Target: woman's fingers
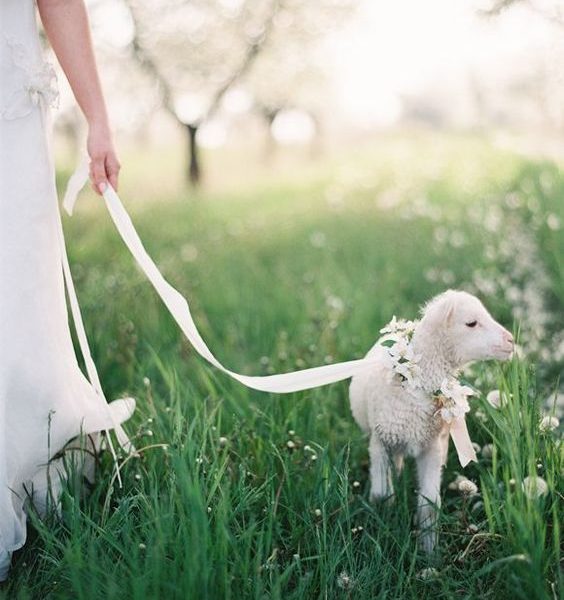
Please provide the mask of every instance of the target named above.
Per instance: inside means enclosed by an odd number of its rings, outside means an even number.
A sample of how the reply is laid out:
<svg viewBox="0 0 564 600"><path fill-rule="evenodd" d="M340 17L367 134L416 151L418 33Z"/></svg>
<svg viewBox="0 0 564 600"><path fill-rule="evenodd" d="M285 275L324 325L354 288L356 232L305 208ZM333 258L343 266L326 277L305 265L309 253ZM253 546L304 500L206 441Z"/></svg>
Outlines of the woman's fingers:
<svg viewBox="0 0 564 600"><path fill-rule="evenodd" d="M93 157L92 157L90 165L90 178L92 182L94 190L101 194L102 194L105 189L107 180L106 173L105 163L105 159L104 155L100 156L98 155Z"/></svg>
<svg viewBox="0 0 564 600"><path fill-rule="evenodd" d="M97 193L102 194L108 182L117 191L119 171L121 166L117 158L113 152L109 152L104 156L91 159L90 168L90 176L92 187Z"/></svg>
<svg viewBox="0 0 564 600"><path fill-rule="evenodd" d="M105 163L106 171L107 178L112 187L117 191L118 185L118 181L119 171L121 166L114 153L109 153L106 157Z"/></svg>

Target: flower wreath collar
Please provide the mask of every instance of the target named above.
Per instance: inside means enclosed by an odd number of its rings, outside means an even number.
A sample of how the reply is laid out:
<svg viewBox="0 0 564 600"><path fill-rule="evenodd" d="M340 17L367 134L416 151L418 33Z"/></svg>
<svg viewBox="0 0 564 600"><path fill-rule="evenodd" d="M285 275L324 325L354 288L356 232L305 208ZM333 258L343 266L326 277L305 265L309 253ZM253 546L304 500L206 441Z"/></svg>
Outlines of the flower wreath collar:
<svg viewBox="0 0 564 600"><path fill-rule="evenodd" d="M437 412L448 426L450 435L456 448L460 464L464 467L471 461L478 461L466 426L465 415L471 410L467 399L476 393L470 386L461 384L459 380L452 375L447 375L438 389L431 394L437 408ZM392 377L396 376L400 378L404 387L414 390L422 388L421 377L422 371L419 364L421 357L415 353L412 341L414 332L418 321L398 319L394 316L390 322L379 332L384 335L380 338L380 343L387 351L389 357Z"/></svg>

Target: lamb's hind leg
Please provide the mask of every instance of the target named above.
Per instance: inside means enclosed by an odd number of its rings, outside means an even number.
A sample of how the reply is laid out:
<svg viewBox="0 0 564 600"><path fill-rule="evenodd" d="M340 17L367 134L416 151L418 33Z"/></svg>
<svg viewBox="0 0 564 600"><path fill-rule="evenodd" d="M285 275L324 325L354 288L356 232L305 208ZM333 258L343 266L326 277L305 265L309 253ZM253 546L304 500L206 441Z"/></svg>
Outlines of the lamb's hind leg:
<svg viewBox="0 0 564 600"><path fill-rule="evenodd" d="M370 459L370 474L371 482L370 501L387 498L393 496L393 487L391 475L390 462L387 451L375 432L371 432L369 449Z"/></svg>
<svg viewBox="0 0 564 600"><path fill-rule="evenodd" d="M436 442L420 454L416 459L419 484L418 503L418 522L420 530L420 542L423 549L428 553L432 552L436 544L438 536L437 527L437 510L440 506L440 494L441 472L443 461L443 450L441 441L438 437Z"/></svg>

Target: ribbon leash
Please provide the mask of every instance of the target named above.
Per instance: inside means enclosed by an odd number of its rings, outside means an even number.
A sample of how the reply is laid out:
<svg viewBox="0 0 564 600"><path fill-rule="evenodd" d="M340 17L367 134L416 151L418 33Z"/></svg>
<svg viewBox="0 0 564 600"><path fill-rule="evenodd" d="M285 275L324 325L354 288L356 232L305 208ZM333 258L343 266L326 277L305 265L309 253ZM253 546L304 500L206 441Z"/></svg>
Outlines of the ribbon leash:
<svg viewBox="0 0 564 600"><path fill-rule="evenodd" d="M59 242L64 280L68 295L75 330L78 338L81 351L85 364L89 380L96 394L107 403L94 361L91 355L88 342L70 269L60 214L57 214L57 233ZM128 452L135 452L134 448L120 423L115 420L113 412L108 410L118 442L123 449ZM122 486L119 464L112 440L106 429L106 439L115 465L119 486Z"/></svg>
<svg viewBox="0 0 564 600"><path fill-rule="evenodd" d="M226 368L212 353L201 336L194 321L187 301L183 295L166 281L156 265L145 249L121 200L111 185L108 183L103 194L110 215L121 237L141 269L147 277L179 326L196 351L205 359L220 370L246 386L263 392L280 393L289 393L311 389L344 380L373 367L378 363L376 357L370 357L305 369L293 372L263 376L250 376L237 373ZM76 196L88 179L88 161L83 161L70 179L63 203L68 214L72 215ZM475 459L468 452L468 447L473 450L463 418L462 426L453 424L450 429L462 466Z"/></svg>
<svg viewBox="0 0 564 600"><path fill-rule="evenodd" d="M459 417L452 420L449 426L449 432L455 446L460 463L463 468L471 461L478 462L477 457L468 432L465 417Z"/></svg>

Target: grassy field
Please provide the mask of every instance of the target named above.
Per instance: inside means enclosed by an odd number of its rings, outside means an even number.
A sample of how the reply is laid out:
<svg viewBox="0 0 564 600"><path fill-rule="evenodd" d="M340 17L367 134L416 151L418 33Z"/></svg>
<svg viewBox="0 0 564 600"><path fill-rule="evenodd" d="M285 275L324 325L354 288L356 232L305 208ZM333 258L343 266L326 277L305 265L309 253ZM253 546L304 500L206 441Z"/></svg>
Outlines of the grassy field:
<svg viewBox="0 0 564 600"><path fill-rule="evenodd" d="M386 139L377 147L360 149L313 166L293 167L286 176L256 178L233 193L212 185L211 191L190 195L169 180L165 157L127 159L121 192L141 237L167 279L189 299L199 326L213 351L229 368L250 374L278 372L363 356L393 314L414 319L422 302L448 287L460 287L479 294L497 319L519 333L524 357L502 366L493 363L473 366L466 376L485 396L474 401L469 423L472 439L483 447L478 461L463 472L478 485L479 495L467 497L448 487L461 470L452 446L445 474L440 544L432 559L419 552L413 519L415 479L411 463L397 483L398 497L394 507L368 503L367 443L350 415L346 382L307 392L278 396L250 391L210 367L195 354L123 246L103 206L85 195L75 217L65 220L70 259L93 354L108 398L135 395L138 408L127 428L143 456L123 462L123 488L112 482L111 459L104 455L95 488L84 498L70 489L63 499L64 520L33 524L26 547L16 557L12 577L2 590L5 598L139 599L344 598L558 598L563 588L559 567L562 517L562 455L558 432L539 427L543 414L560 410L555 400L564 357L564 174L553 164L532 162L496 149L482 140L420 136ZM524 493L522 482L526 476L542 476L549 491L537 499ZM494 388L511 394L509 405L495 410L484 398ZM160 193L153 183L156 177L169 181Z"/></svg>

